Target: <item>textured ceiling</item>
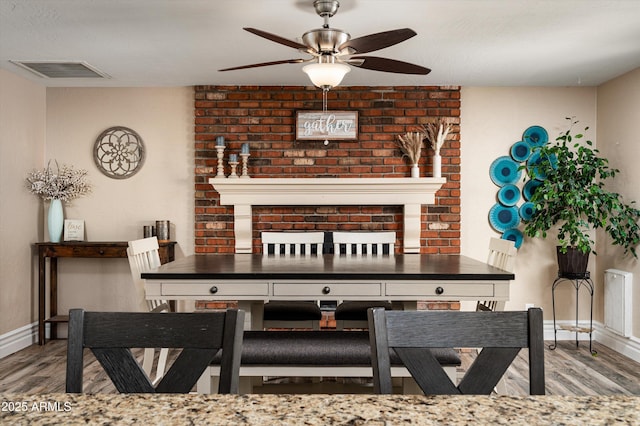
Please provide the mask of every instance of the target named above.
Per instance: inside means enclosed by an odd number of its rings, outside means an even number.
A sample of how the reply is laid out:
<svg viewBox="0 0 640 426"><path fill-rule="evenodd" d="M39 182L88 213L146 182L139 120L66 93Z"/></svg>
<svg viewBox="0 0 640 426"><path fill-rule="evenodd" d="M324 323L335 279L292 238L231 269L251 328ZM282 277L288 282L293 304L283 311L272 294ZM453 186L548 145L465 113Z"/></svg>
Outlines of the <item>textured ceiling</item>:
<svg viewBox="0 0 640 426"><path fill-rule="evenodd" d="M254 27L296 41L305 31L322 26L322 19L315 14L311 0L0 0L0 67L48 86L178 86L202 84L281 85L310 85L299 63L221 73L217 69L259 62L307 57L297 51L243 31L242 27ZM341 6L330 26L349 32L353 38L377 32L406 27L414 29L418 35L400 44L375 52L379 56L415 63L433 69L428 76L408 76L353 68L341 85L367 85L594 86L640 66L640 0L341 0ZM82 61L109 75L110 79L48 79L37 76L13 64L9 60L48 61Z"/></svg>

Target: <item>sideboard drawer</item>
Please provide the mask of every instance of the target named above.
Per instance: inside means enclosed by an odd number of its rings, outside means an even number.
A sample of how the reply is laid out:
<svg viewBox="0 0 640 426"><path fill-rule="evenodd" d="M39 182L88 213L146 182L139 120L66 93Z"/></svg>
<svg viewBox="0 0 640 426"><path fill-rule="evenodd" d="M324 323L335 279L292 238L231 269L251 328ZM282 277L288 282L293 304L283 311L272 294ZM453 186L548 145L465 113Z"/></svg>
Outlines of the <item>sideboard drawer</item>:
<svg viewBox="0 0 640 426"><path fill-rule="evenodd" d="M277 297L290 296L318 297L329 296L382 296L382 283L334 283L330 284L314 283L307 284L295 283L276 283L273 284L273 295Z"/></svg>
<svg viewBox="0 0 640 426"><path fill-rule="evenodd" d="M75 244L64 245L63 243L58 245L53 245L50 247L45 247L43 256L48 257L67 257L90 258L127 258L127 246L119 246L115 245L111 246L107 245L98 246Z"/></svg>
<svg viewBox="0 0 640 426"><path fill-rule="evenodd" d="M431 283L419 282L408 282L406 283L387 283L385 296L413 296L420 295L420 297L436 297L440 298L463 297L481 298L484 297L495 297L494 283L490 282L481 284L479 283L449 282Z"/></svg>
<svg viewBox="0 0 640 426"><path fill-rule="evenodd" d="M268 295L268 283L245 283L239 282L227 283L207 282L199 283L173 281L169 282L163 282L161 285L161 296L200 296L205 297L209 296L220 297L233 297L254 296L262 298Z"/></svg>

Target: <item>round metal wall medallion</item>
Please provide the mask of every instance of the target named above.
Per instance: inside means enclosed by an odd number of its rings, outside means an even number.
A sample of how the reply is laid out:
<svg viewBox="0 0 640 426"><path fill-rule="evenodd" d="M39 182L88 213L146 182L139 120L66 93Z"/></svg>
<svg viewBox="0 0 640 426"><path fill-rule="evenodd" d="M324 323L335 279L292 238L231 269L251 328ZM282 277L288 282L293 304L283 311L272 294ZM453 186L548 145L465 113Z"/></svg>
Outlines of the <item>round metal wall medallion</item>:
<svg viewBox="0 0 640 426"><path fill-rule="evenodd" d="M131 177L141 169L145 159L146 153L142 139L134 130L124 127L119 126L109 128L100 134L95 143L94 148L94 160L99 170L107 176L116 179L125 179Z"/></svg>

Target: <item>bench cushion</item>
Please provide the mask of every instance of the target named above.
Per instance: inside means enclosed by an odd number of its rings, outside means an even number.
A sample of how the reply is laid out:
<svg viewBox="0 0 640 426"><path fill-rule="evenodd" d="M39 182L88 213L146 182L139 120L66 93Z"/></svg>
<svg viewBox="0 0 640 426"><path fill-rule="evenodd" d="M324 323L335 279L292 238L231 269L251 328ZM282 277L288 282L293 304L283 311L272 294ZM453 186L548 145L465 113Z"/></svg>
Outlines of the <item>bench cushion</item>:
<svg viewBox="0 0 640 426"><path fill-rule="evenodd" d="M367 309L374 307L382 307L387 310L391 310L392 306L390 302L382 301L347 301L338 305L335 311L335 320L367 321Z"/></svg>
<svg viewBox="0 0 640 426"><path fill-rule="evenodd" d="M321 366L325 365L336 366L342 365L363 366L371 366L371 351L369 341L369 333L365 331L245 331L241 356L241 365L300 365ZM444 348L431 350L442 365L448 365L457 366L461 364L460 357L454 349ZM391 365L402 365L398 356L392 351L391 356ZM219 351L212 364L219 364L221 355Z"/></svg>
<svg viewBox="0 0 640 426"><path fill-rule="evenodd" d="M264 304L263 320L290 321L308 321L306 320L319 321L322 319L322 312L317 303L304 301L273 301Z"/></svg>

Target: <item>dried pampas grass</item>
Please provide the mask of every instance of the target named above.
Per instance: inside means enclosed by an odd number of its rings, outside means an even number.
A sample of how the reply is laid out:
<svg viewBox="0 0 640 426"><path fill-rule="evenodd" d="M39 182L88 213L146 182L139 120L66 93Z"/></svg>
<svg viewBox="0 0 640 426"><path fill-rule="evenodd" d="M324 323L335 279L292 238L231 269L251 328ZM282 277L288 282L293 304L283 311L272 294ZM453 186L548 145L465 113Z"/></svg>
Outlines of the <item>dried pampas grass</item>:
<svg viewBox="0 0 640 426"><path fill-rule="evenodd" d="M425 138L425 134L421 132L409 132L404 135L398 135L398 140L397 144L403 153L404 155L408 157L412 165L418 164L421 154L423 139Z"/></svg>
<svg viewBox="0 0 640 426"><path fill-rule="evenodd" d="M440 155L440 150L447 138L452 129L451 125L442 119L439 119L437 122L424 125L420 128L425 132L426 137L435 153L435 155Z"/></svg>

